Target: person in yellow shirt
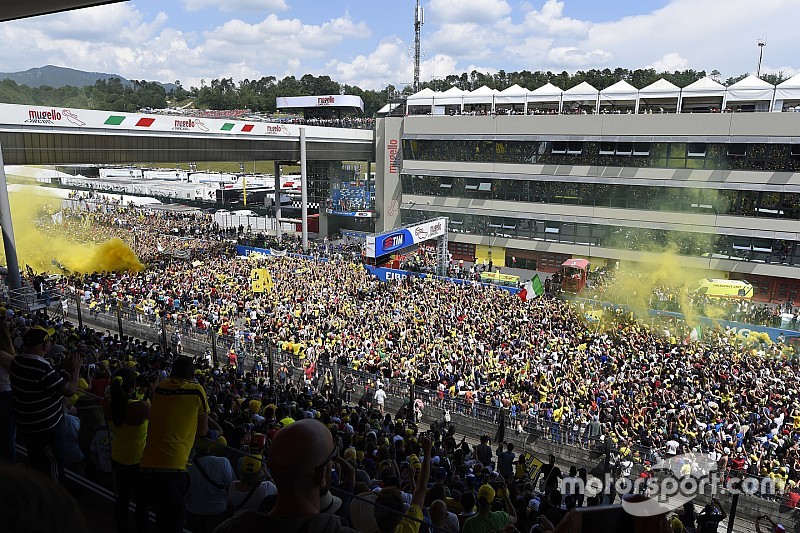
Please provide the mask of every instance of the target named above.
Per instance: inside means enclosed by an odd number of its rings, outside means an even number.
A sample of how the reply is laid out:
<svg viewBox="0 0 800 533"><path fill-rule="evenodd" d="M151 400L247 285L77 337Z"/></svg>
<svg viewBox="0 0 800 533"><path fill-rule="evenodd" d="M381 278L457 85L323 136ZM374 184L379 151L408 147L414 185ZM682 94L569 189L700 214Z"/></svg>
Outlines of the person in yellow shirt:
<svg viewBox="0 0 800 533"><path fill-rule="evenodd" d="M110 397L104 405L105 412L113 437L111 444L111 456L116 496L114 513L118 533L130 532L129 515L129 505L132 499L137 502L135 520L135 531L144 531L149 521L145 506L137 504L141 499L137 489L138 473L146 439L150 412L150 404L148 396L141 400L136 400L136 373L131 367L123 367L116 372L110 382Z"/></svg>
<svg viewBox="0 0 800 533"><path fill-rule="evenodd" d="M187 462L196 437L207 437L209 407L204 388L194 381L194 365L192 359L179 356L173 363L171 376L156 386L153 394L147 438L140 465L140 487L144 508L148 510L152 503L156 516L156 531L163 532L173 531L177 533L182 531L185 517L186 501L189 479L187 471Z"/></svg>

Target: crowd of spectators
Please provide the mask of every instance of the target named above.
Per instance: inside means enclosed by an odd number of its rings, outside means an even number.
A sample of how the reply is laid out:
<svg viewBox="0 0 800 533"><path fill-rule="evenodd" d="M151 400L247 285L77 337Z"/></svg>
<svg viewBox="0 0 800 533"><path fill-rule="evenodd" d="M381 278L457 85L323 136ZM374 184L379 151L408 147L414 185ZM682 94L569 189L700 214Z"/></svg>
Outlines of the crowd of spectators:
<svg viewBox="0 0 800 533"><path fill-rule="evenodd" d="M116 443L128 437L137 445L115 455L112 443L108 468L122 473L118 492L138 499L136 487L149 487L158 515L171 517L160 526L170 531L182 517L163 510L185 495L188 521L199 531L211 512L220 523L229 511L195 505L187 479L208 481L203 500L220 484L232 502L256 490L276 511L268 518L304 528L312 515L316 530L338 530L338 522L318 515L329 505L347 524L371 517L380 531L392 531L391 515L353 516L348 494L397 487L377 497L382 509L398 509L411 502L408 521L423 515L444 524L442 507L471 515L477 496L477 522L543 516L560 521L562 493L548 492L532 505L536 492L521 470L518 484L509 481L506 455L499 478L467 443L457 441L447 428L424 437L408 413L388 418L378 394L364 394L358 406L345 404L321 367L336 362L341 368L371 376L370 392L387 383L414 380L437 403L455 399L466 413L489 407L506 410L520 431L537 431L561 445L592 446L605 441L615 450L614 463L623 476L627 465L690 452L704 452L715 458L722 471L769 477L774 483L766 498L794 490L800 480L800 389L793 350L779 343L743 338L723 329L711 329L692 341L688 325L676 319L639 320L621 311L606 311L601 321L587 326L582 308L549 297L527 302L497 287L412 278L382 283L325 241L307 259L290 256L238 258L227 248L206 251L203 263L163 257L143 271L63 276L61 286L89 307L121 305L143 317L171 320L187 330L247 331L255 344L269 340L285 350L302 378L292 382L293 371L279 372L281 383L267 383L262 373L248 373L235 365L189 368L186 358L175 360L158 346L63 324L54 332L46 318L5 312L10 339L0 345L10 366L19 358L36 360L52 408L55 398L72 397L65 404L80 402L71 384L107 400L125 403L124 418L108 409ZM305 423L290 442L316 443L292 459L270 455L269 446L292 420L319 419L330 431ZM268 469L190 440L196 433L217 440L221 433L231 447L247 451L266 451ZM47 437L38 464L57 480L67 454ZM198 219L140 218L138 236L154 221L153 235L176 227L193 232ZM131 210L119 221L116 213L94 213L85 224L92 228L120 228L143 214ZM252 293L249 275L254 268L268 268L275 285L266 293ZM429 456L436 462L432 484L419 507L414 472L422 479ZM98 440L84 438L81 452L98 472L104 471ZM283 494L305 495L301 517L280 499ZM181 450L157 445L168 431L180 431ZM194 397L192 407L169 408L168 397ZM139 463L136 482L124 484L126 467ZM307 473L294 479L278 472L296 468L299 460ZM283 251L297 246L297 241L263 242ZM270 472L274 484L262 486L252 474ZM27 443L32 430L18 414L18 426ZM202 458L227 454L234 474L222 463ZM46 368L55 363L64 366L68 379ZM139 241L151 255L159 239ZM52 411L59 432L69 419ZM130 367L148 379L131 384ZM197 242L217 239L202 228ZM10 396L26 392L10 380ZM239 520L266 520L243 512ZM144 408L145 393L153 396L149 411ZM506 511L491 511L495 498ZM316 505L306 496L322 494ZM190 413L176 425L178 413ZM149 418L145 439L141 426Z"/></svg>

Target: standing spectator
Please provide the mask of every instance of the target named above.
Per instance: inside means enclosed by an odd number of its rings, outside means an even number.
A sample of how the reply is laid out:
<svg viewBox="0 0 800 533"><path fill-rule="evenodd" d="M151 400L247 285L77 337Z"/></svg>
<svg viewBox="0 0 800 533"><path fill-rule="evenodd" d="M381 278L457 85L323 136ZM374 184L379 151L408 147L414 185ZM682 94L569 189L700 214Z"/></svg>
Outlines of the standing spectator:
<svg viewBox="0 0 800 533"><path fill-rule="evenodd" d="M498 448L496 453L498 460L497 469L501 476L506 480L511 480L513 476L513 465L515 457L513 443L506 443L506 450L503 452L503 443L501 443Z"/></svg>
<svg viewBox="0 0 800 533"><path fill-rule="evenodd" d="M156 532L182 532L186 508L186 497L189 481L187 462L196 436L205 436L208 432L208 417L209 409L204 388L194 382L194 364L190 358L180 357L175 360L170 377L159 384L154 390L147 439L140 467L140 478L145 507L153 506L156 514Z"/></svg>
<svg viewBox="0 0 800 533"><path fill-rule="evenodd" d="M44 357L52 347L51 336L55 330L34 326L23 335L24 351L13 358L10 367L10 381L15 422L23 436L27 448L29 465L58 481L63 479L63 463L58 443L63 428L64 412L62 406L63 398L72 396L78 390L78 373L82 358L77 354L66 357L63 366L69 375L69 379L54 368Z"/></svg>
<svg viewBox="0 0 800 533"><path fill-rule="evenodd" d="M135 531L145 531L149 520L146 507L138 503L141 499L137 489L139 466L146 441L150 408L149 395L153 389L148 389L145 398L141 400L135 399L136 375L133 369L125 367L117 371L111 381L110 390L110 398L106 405L106 417L113 435L111 443L111 456L116 496L114 513L118 533L127 533L130 529L128 516L131 499L136 502Z"/></svg>
<svg viewBox="0 0 800 533"><path fill-rule="evenodd" d="M492 462L492 451L491 447L489 443L490 441L488 435L483 435L480 439L480 444L477 445L476 450L476 454L479 461L485 466L490 466Z"/></svg>
<svg viewBox="0 0 800 533"><path fill-rule="evenodd" d="M548 464L541 466L541 476L544 492L548 492L552 489L557 489L559 481L562 476L562 473L559 467L555 465L555 456L550 454Z"/></svg>
<svg viewBox="0 0 800 533"><path fill-rule="evenodd" d="M385 401L387 396L382 384L378 384L375 393L374 397L379 409L380 413L384 415L384 411Z"/></svg>
<svg viewBox="0 0 800 533"><path fill-rule="evenodd" d="M210 439L200 438L195 443L195 454L188 469L189 479L189 486L186 505L187 513L187 527L194 533L209 533L226 518L228 489L235 480L235 474L228 458L210 455L211 443Z"/></svg>

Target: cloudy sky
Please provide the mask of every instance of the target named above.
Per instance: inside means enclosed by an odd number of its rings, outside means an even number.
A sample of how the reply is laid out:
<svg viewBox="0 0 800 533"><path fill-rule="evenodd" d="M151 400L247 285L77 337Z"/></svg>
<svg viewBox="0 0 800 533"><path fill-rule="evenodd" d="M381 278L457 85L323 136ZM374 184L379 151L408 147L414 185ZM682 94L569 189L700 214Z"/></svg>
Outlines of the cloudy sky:
<svg viewBox="0 0 800 533"><path fill-rule="evenodd" d="M199 86L201 79L232 77L235 81L272 76L329 75L332 79L367 89L384 89L389 83L402 88L413 80L413 0L132 0L121 3L0 24L0 37L4 50L0 57L0 72L12 72L51 64L83 70L116 73L130 79L170 82L180 80L184 86ZM800 18L800 0L421 0L426 17L422 32L422 80L476 70L484 72L531 70L572 71L607 67L720 70L723 79L756 70L758 59L757 39L766 38L762 72L782 71L788 75L800 72L794 26Z"/></svg>

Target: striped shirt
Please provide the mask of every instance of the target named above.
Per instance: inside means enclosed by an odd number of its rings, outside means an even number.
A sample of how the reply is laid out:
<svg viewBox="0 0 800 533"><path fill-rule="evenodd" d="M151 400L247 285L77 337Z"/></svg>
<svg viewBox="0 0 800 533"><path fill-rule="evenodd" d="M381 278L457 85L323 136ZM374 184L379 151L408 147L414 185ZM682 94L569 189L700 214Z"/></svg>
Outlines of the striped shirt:
<svg viewBox="0 0 800 533"><path fill-rule="evenodd" d="M61 372L57 371L44 359L38 356L29 354L19 354L12 361L10 369L10 379L12 391L12 404L15 422L23 433L38 433L53 429L64 418L62 404L64 396L61 391L67 380Z"/></svg>

